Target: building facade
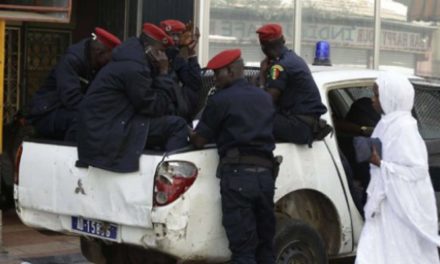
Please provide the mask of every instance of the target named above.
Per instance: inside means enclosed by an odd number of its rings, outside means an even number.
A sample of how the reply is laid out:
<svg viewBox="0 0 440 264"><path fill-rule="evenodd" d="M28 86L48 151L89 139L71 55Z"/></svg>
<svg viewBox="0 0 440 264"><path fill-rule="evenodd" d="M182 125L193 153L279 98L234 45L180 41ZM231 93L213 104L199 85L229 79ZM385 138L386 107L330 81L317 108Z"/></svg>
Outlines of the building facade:
<svg viewBox="0 0 440 264"><path fill-rule="evenodd" d="M293 49L309 63L313 62L316 41L327 40L331 46L331 60L333 65L364 68L392 69L411 74L427 76L440 76L440 17L440 13L414 18L416 11L424 1L403 0L399 1L387 0L340 0L334 1L320 0L212 0L199 13L205 13L209 24L209 32L208 39L203 51L205 55L204 61L222 49L229 47L239 47L243 49L245 61L252 65L258 65L263 56L261 52L255 31L261 25L272 22L279 23L283 26L287 45ZM440 9L440 1L429 1L437 4L433 8Z"/></svg>
<svg viewBox="0 0 440 264"><path fill-rule="evenodd" d="M177 18L186 21L193 20L194 12L193 0L174 1L170 0L84 0L73 0L69 23L59 23L23 22L15 20L6 20L5 63L4 98L4 123L10 122L15 114L20 109L25 109L31 97L44 81L50 71L56 64L69 45L89 36L95 26L107 29L122 39L136 35L140 32L142 21L149 21L156 23L167 18ZM6 0L5 4L22 5L36 4L38 1L42 6L47 2L57 2L61 5L67 0L57 0L53 1L41 0L34 1L26 0ZM5 11L0 7L0 14Z"/></svg>
<svg viewBox="0 0 440 264"><path fill-rule="evenodd" d="M331 44L331 60L334 66L367 68L394 69L410 74L440 78L440 0L267 0L89 0L74 0L70 22L63 24L23 22L7 22L5 78L5 122L10 121L17 110L24 108L34 92L42 83L51 69L69 45L89 35L95 26L100 26L113 32L122 39L139 34L144 21L156 23L164 19L171 18L179 19L186 22L192 20L200 27L201 39L199 47L199 57L201 64L205 65L212 56L221 50L228 48L241 48L247 65L258 65L263 57L255 32L258 27L266 23L273 22L279 23L283 26L287 44L309 63L313 62L316 41L325 40ZM14 3L30 1L27 0L6 0Z"/></svg>

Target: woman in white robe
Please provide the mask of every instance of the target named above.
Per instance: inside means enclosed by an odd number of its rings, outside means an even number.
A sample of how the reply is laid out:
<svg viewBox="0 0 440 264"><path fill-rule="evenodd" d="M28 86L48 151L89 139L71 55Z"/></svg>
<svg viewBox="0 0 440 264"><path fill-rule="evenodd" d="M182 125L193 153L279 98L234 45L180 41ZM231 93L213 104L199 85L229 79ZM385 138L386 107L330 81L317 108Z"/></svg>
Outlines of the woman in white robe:
<svg viewBox="0 0 440 264"><path fill-rule="evenodd" d="M428 170L428 157L425 144L418 131L417 122L411 115L414 99L414 89L408 79L402 75L390 72L382 72L376 81L374 89L373 106L382 113L382 117L375 129L372 136L380 139L382 143L382 154L380 158L375 148L370 161L371 180L367 189L368 197L365 207L365 223L361 234L357 252L356 264L440 264L437 248L440 244L440 239L438 235L437 212L434 192Z"/></svg>

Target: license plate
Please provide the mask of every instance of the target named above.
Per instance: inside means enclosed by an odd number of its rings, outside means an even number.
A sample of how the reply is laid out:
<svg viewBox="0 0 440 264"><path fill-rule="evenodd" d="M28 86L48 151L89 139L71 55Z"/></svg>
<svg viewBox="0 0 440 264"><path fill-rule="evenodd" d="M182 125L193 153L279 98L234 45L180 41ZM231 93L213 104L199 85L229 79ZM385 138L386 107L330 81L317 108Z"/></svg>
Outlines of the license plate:
<svg viewBox="0 0 440 264"><path fill-rule="evenodd" d="M104 238L112 240L117 240L118 229L118 225L111 223L88 219L85 218L72 216L71 226L73 231L94 236L101 238Z"/></svg>

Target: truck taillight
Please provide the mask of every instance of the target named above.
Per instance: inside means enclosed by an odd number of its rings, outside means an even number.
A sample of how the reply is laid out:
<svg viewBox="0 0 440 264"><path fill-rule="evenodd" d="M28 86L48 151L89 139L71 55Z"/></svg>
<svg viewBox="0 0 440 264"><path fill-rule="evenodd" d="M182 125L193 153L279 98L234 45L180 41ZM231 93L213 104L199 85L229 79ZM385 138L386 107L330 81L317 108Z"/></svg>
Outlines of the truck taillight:
<svg viewBox="0 0 440 264"><path fill-rule="evenodd" d="M22 154L23 150L23 146L21 145L20 145L17 150L15 154L14 167L14 183L18 185L19 181L19 168Z"/></svg>
<svg viewBox="0 0 440 264"><path fill-rule="evenodd" d="M196 166L192 163L184 161L165 161L160 164L157 169L155 177L154 202L155 206L161 206L166 205L171 203L181 196L194 182L198 174L198 170Z"/></svg>

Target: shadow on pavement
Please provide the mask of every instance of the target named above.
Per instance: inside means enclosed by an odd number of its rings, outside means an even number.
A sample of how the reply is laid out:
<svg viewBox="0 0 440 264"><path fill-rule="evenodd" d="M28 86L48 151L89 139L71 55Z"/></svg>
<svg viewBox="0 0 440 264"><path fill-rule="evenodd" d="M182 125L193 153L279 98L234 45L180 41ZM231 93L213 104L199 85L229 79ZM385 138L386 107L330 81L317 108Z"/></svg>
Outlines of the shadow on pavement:
<svg viewBox="0 0 440 264"><path fill-rule="evenodd" d="M23 260L22 264L28 263L31 264L89 264L89 262L80 254L72 254L70 255L66 255L49 257L29 258L25 258L21 259Z"/></svg>

